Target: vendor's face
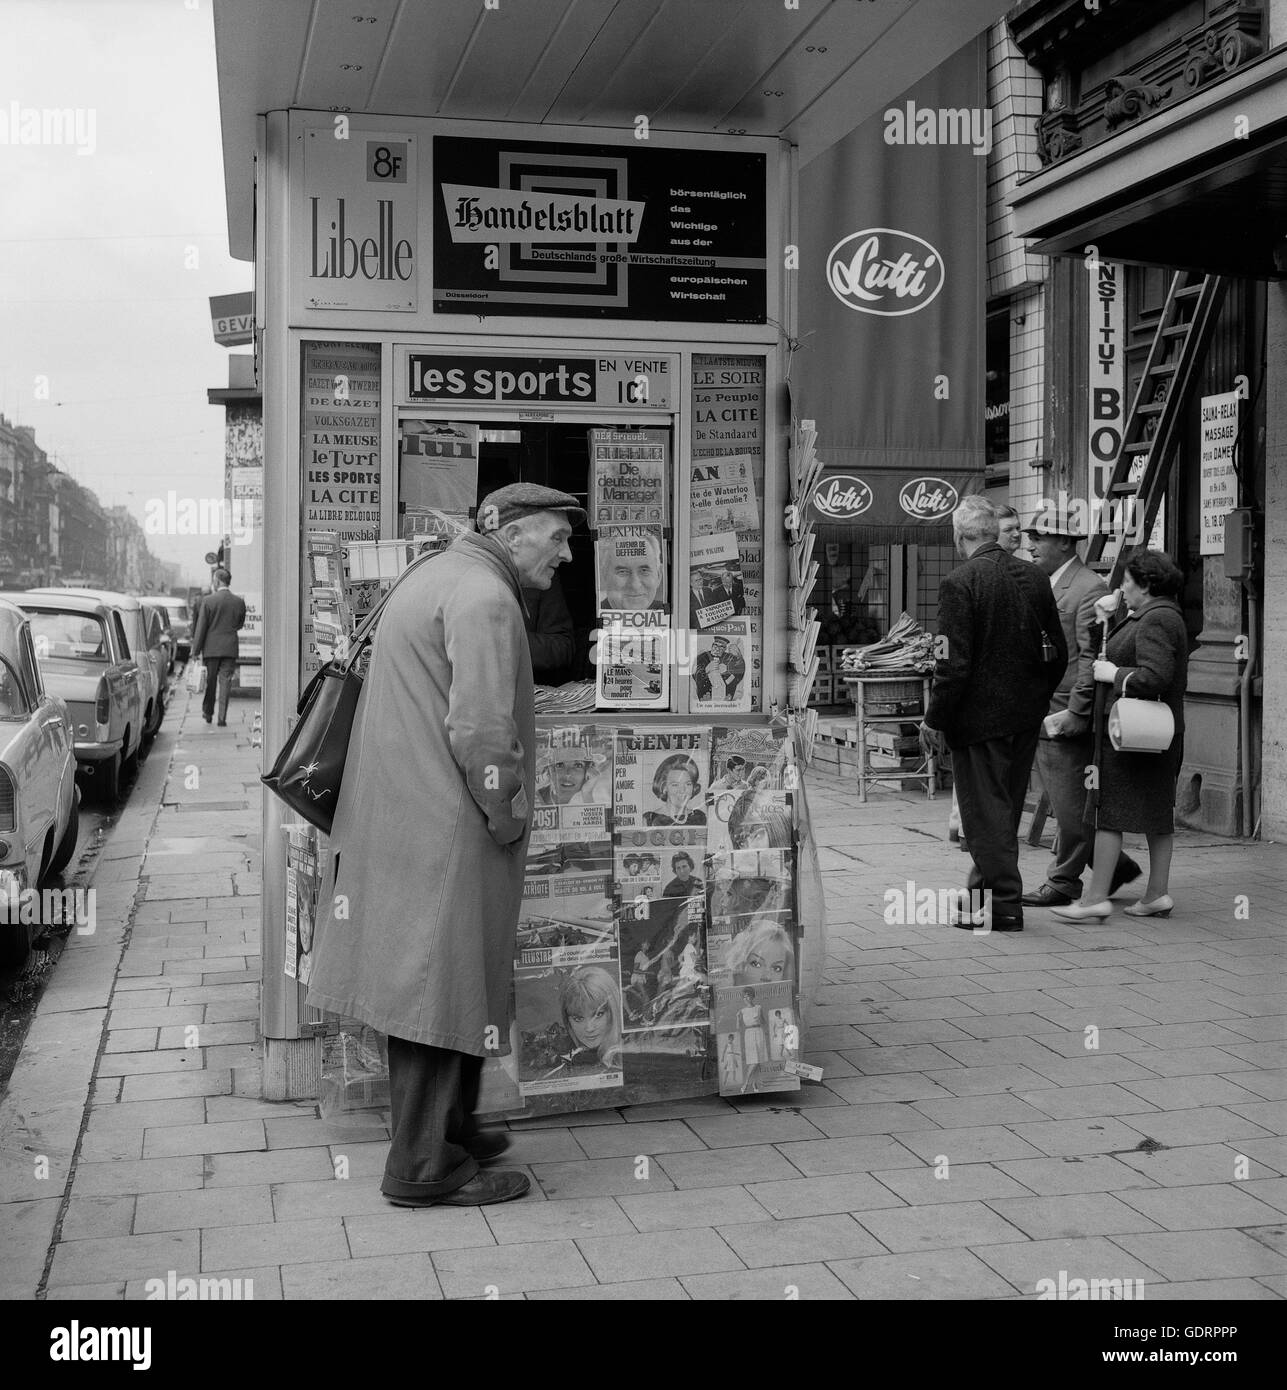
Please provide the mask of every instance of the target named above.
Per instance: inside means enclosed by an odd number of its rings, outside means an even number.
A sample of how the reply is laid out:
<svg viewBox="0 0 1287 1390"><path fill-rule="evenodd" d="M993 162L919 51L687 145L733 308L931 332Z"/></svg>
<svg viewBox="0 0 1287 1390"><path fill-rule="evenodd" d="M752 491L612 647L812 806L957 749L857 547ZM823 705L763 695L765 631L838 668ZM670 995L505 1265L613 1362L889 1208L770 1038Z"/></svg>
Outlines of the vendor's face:
<svg viewBox="0 0 1287 1390"><path fill-rule="evenodd" d="M563 512L542 512L525 517L505 528L504 536L524 587L544 590L550 587L555 572L560 564L570 562L572 557L568 543L572 528Z"/></svg>
<svg viewBox="0 0 1287 1390"><path fill-rule="evenodd" d="M682 769L675 768L668 771L665 781L665 800L672 805L684 805L691 799L693 792L693 785L690 775Z"/></svg>
<svg viewBox="0 0 1287 1390"><path fill-rule="evenodd" d="M554 769L553 781L556 803L565 804L583 788L588 776L588 768L586 764L577 762L559 763Z"/></svg>
<svg viewBox="0 0 1287 1390"><path fill-rule="evenodd" d="M624 610L647 609L656 597L662 579L659 555L652 543L645 543L640 554L621 554L618 548L613 548L608 559L608 571L605 577L605 600L607 608Z"/></svg>
<svg viewBox="0 0 1287 1390"><path fill-rule="evenodd" d="M609 1034L612 1024L612 1016L610 1004L605 1000L596 1007L592 1004L584 1005L577 1011L569 1010L568 1019L569 1027L575 1041L582 1047L597 1048Z"/></svg>
<svg viewBox="0 0 1287 1390"><path fill-rule="evenodd" d="M788 978L788 957L785 943L778 942L764 945L750 953L747 958L743 972L747 978L757 983L766 983L779 981Z"/></svg>

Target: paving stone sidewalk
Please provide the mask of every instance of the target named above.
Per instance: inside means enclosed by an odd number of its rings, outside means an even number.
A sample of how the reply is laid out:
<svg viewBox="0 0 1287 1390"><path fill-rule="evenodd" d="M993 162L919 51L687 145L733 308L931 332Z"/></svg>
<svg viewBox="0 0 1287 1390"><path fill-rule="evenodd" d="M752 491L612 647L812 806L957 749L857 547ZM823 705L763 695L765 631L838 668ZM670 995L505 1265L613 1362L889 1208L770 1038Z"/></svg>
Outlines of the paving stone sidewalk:
<svg viewBox="0 0 1287 1390"><path fill-rule="evenodd" d="M250 745L251 705L234 701L228 730L209 729L181 692L97 869L97 932L72 938L49 985L0 1114L0 1297L145 1298L149 1279L253 1280L253 1298L1035 1299L1041 1279L1142 1280L1141 1298L1268 1299L1287 1297L1287 990L1285 979L1287 848L1180 834L1170 919L1072 925L1033 910L1023 935L978 935L928 923L886 922L886 890L954 887L966 861L944 838L948 801L879 791L861 808L850 783L826 776L808 780L829 908L829 956L807 1034L808 1059L824 1068L823 1081L796 1094L731 1101L714 1098L513 1123L512 1160L534 1178L530 1197L501 1207L413 1212L390 1208L377 1191L388 1135L376 1113L344 1125L319 1119L316 1104L259 1100L260 750ZM1047 853L1024 848L1025 879L1039 882Z"/></svg>

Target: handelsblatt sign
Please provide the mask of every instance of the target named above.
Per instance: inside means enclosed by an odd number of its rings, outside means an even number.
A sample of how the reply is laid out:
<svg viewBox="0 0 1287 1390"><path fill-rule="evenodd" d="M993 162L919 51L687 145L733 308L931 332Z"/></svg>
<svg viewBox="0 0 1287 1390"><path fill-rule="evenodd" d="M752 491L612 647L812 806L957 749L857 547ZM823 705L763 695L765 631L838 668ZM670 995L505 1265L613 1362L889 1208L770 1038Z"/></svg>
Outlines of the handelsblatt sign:
<svg viewBox="0 0 1287 1390"><path fill-rule="evenodd" d="M678 357L672 354L583 354L571 352L527 356L517 353L479 354L460 351L424 352L401 348L398 372L402 403L499 404L530 404L544 406L609 406L637 411L670 411L676 408Z"/></svg>
<svg viewBox="0 0 1287 1390"><path fill-rule="evenodd" d="M720 323L764 323L767 309L766 155L759 153L436 136L433 140L433 307L436 312L495 315L572 316Z"/></svg>

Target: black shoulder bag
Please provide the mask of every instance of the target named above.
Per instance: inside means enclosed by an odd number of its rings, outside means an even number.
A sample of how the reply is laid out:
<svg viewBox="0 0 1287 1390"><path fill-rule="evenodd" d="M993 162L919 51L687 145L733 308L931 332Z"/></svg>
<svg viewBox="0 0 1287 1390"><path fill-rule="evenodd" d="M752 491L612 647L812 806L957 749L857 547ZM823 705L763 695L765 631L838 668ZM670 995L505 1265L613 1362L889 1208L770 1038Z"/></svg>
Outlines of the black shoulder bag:
<svg viewBox="0 0 1287 1390"><path fill-rule="evenodd" d="M443 551L419 557L401 574L353 635L347 656L341 661L332 659L317 672L303 692L297 706L299 718L273 764L260 780L298 816L329 835L331 831L363 678L359 666L360 659L373 638L377 618L397 587L413 570Z"/></svg>

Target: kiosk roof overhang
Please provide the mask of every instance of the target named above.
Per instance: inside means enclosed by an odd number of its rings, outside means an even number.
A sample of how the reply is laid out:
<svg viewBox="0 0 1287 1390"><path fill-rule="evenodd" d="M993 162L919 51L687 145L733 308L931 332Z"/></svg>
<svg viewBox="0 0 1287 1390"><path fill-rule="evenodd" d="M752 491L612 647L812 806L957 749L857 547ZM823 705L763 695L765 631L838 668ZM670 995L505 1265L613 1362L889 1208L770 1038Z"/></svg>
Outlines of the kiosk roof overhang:
<svg viewBox="0 0 1287 1390"><path fill-rule="evenodd" d="M1032 251L1050 255L1083 255L1091 245L1100 259L1265 279L1284 278L1284 238L1287 232L1287 47L1277 49L1222 82L1024 180L1010 200L1016 235L1035 240Z"/></svg>
<svg viewBox="0 0 1287 1390"><path fill-rule="evenodd" d="M503 0L492 10L473 0L213 0L230 250L237 259L252 259L253 173L257 117L269 111L302 108L401 116L631 129L641 114L658 130L780 137L798 146L802 166L843 137L1005 13L1008 0L883 0L878 6L847 0L800 0L795 10L768 0Z"/></svg>

